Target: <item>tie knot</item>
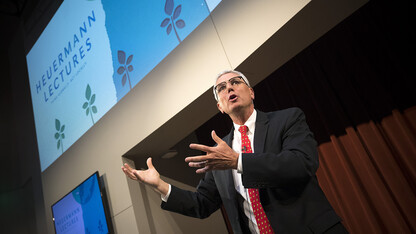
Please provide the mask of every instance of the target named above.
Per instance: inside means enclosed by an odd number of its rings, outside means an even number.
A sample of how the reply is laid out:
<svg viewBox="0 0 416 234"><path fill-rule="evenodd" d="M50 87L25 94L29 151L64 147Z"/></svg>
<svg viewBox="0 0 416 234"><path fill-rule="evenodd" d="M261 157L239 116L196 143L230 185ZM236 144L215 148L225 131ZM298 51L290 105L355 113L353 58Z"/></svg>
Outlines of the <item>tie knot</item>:
<svg viewBox="0 0 416 234"><path fill-rule="evenodd" d="M243 125L239 127L239 132L242 134L247 134L248 128L246 125Z"/></svg>

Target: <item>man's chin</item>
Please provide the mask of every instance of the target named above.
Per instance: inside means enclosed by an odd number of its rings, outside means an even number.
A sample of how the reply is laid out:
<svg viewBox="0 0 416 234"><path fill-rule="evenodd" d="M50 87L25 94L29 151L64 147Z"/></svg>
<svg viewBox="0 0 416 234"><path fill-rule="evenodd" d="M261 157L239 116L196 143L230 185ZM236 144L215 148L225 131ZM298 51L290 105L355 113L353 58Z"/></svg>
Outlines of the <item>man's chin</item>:
<svg viewBox="0 0 416 234"><path fill-rule="evenodd" d="M242 111L244 109L243 106L239 105L236 104L236 105L230 107L229 109L229 113L238 113Z"/></svg>

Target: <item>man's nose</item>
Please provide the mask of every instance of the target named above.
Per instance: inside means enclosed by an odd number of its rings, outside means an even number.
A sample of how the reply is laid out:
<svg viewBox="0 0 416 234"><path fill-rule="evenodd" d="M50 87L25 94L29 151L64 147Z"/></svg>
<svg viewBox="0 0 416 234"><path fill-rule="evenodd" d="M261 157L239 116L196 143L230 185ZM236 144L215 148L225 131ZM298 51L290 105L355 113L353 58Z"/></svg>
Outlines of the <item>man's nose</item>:
<svg viewBox="0 0 416 234"><path fill-rule="evenodd" d="M226 88L227 92L233 91L233 84L232 86L231 82L227 82L226 84Z"/></svg>

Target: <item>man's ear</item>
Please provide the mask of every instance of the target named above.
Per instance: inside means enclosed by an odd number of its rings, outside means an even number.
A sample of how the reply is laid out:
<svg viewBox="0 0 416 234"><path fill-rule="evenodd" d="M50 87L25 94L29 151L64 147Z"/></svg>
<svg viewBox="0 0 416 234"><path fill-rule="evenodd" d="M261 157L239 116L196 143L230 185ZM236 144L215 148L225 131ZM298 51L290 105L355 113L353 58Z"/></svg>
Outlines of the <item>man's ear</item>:
<svg viewBox="0 0 416 234"><path fill-rule="evenodd" d="M222 114L224 114L224 111L223 111L219 102L217 102L217 107Z"/></svg>
<svg viewBox="0 0 416 234"><path fill-rule="evenodd" d="M255 96L253 88L250 88L250 95L252 100L254 100Z"/></svg>

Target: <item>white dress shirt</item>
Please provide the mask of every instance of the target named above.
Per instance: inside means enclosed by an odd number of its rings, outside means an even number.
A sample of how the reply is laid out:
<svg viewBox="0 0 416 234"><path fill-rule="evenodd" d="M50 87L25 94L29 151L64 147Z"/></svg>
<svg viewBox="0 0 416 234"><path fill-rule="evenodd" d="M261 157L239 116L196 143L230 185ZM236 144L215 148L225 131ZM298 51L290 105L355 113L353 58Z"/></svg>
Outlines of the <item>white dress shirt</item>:
<svg viewBox="0 0 416 234"><path fill-rule="evenodd" d="M249 224L249 228L252 233L260 233L257 224L254 213L252 208L247 189L243 185L241 176L243 173L242 159L241 152L241 134L238 129L242 125L238 125L233 123L234 124L234 128L232 145L232 149L238 153L239 153L238 163L237 170L233 169L232 172L236 191L244 198L243 206L245 215L248 217ZM255 109L252 114L249 118L244 124L248 127L247 135L249 139L251 144L252 151L254 154L254 135L256 118L257 116Z"/></svg>

